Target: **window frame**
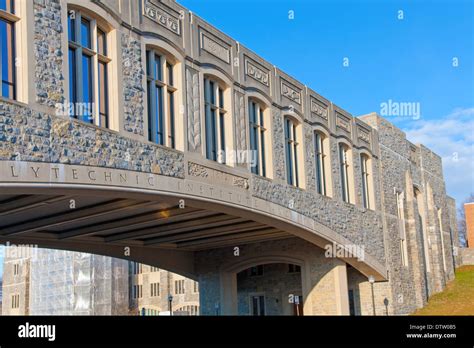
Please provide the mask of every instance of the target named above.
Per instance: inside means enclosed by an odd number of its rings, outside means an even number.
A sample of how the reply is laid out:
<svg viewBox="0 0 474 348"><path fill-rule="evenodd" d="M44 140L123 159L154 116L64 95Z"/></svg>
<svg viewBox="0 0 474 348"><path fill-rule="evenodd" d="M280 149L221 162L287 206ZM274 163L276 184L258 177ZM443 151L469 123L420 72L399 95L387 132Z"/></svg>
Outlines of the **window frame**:
<svg viewBox="0 0 474 348"><path fill-rule="evenodd" d="M341 185L341 197L344 202L348 203L353 204L354 194L352 190L353 179L352 168L352 152L351 147L347 144L343 142L339 142L338 146L339 160L339 166Z"/></svg>
<svg viewBox="0 0 474 348"><path fill-rule="evenodd" d="M177 144L176 121L176 117L177 93L178 89L176 83L178 82L177 77L176 59L153 45L147 45L145 54L146 56L146 82L148 105L148 140L153 143L176 149ZM160 102L156 101L158 97ZM159 66L159 71L156 70Z"/></svg>
<svg viewBox="0 0 474 348"><path fill-rule="evenodd" d="M255 166L251 166L251 172L256 175L259 175L264 177L268 177L267 160L267 154L265 153L267 140L267 134L268 127L266 127L266 116L267 106L261 102L254 98L249 98L249 146L252 153L256 152L256 161Z"/></svg>
<svg viewBox="0 0 474 348"><path fill-rule="evenodd" d="M296 187L301 187L302 181L300 177L299 166L300 145L298 128L302 125L295 119L286 115L284 118L284 128L285 154L286 174L287 184Z"/></svg>
<svg viewBox="0 0 474 348"><path fill-rule="evenodd" d="M226 94L228 87L216 77L212 75L204 75L204 95L205 139L206 150L205 155L208 160L216 161L221 164L226 164L226 137L225 126L230 120L226 117L229 113L226 107Z"/></svg>
<svg viewBox="0 0 474 348"><path fill-rule="evenodd" d="M9 55L7 49L7 75L10 75L7 80L4 79L3 74L3 58L1 53L0 56L0 97L12 100L18 100L18 76L16 60L17 58L17 25L21 18L16 15L17 8L15 0L12 0L8 2L5 10L0 9L0 22L4 22L6 27L7 42L10 46L11 51ZM4 95L3 88L4 83L10 86L12 90L8 95ZM10 11L7 10L9 3L10 5Z"/></svg>
<svg viewBox="0 0 474 348"><path fill-rule="evenodd" d="M364 208L368 209L372 209L372 205L373 205L372 201L371 192L371 169L370 171L371 160L370 156L364 153L360 154L361 172L362 196L362 203Z"/></svg>
<svg viewBox="0 0 474 348"><path fill-rule="evenodd" d="M324 196L328 196L328 179L326 174L327 170L326 166L328 154L326 152L326 143L328 139L327 135L317 130L314 133L314 140L315 162L315 172L316 188L316 192Z"/></svg>
<svg viewBox="0 0 474 348"><path fill-rule="evenodd" d="M68 55L69 93L68 97L72 112L71 117L104 128L110 128L111 124L111 92L110 88L111 74L111 68L110 31L105 25L99 24L97 19L80 9L75 7L67 7L67 33ZM84 57L90 61L89 73L90 84L88 92L90 100L86 101L84 99L85 86L84 83ZM88 30L90 43L89 47L83 43L82 30L82 25L85 21L88 22ZM99 35L103 34L103 50L99 50ZM89 107L86 114L82 114L78 113L79 108L83 111L85 107ZM70 61L71 56L71 52L74 52L74 62ZM74 12L74 19L70 16ZM90 105L85 106L85 103L90 103ZM71 38L72 29L74 32ZM71 17L73 22L71 27Z"/></svg>

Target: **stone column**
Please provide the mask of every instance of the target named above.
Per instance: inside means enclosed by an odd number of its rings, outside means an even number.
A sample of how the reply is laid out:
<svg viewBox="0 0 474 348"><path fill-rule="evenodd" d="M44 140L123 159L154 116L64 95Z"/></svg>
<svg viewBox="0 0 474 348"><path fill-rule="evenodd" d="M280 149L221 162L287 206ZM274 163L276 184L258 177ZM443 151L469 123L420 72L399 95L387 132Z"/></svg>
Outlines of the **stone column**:
<svg viewBox="0 0 474 348"><path fill-rule="evenodd" d="M342 261L338 259L322 259L321 254L308 261L308 266L302 275L303 281L304 315L349 315L348 285L347 284L347 271L346 264Z"/></svg>

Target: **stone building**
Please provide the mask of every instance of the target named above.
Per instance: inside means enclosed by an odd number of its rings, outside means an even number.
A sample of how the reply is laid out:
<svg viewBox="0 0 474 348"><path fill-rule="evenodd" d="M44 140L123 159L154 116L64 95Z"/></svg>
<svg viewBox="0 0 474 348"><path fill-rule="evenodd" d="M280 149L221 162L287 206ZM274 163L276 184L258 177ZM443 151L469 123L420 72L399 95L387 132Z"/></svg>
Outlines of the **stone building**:
<svg viewBox="0 0 474 348"><path fill-rule="evenodd" d="M349 314L364 315L407 314L424 305L431 294L441 291L453 276L456 262L457 231L453 200L446 195L441 158L423 145L410 143L404 132L373 112L357 118L274 66L172 0L117 1L113 0L32 0L3 1L0 19L9 30L1 31L3 88L0 100L0 200L0 242L33 243L43 246L114 256L170 270L199 282L199 314Z"/></svg>
<svg viewBox="0 0 474 348"><path fill-rule="evenodd" d="M5 250L3 270L2 295L2 315L28 315L30 312L30 264L31 256L29 248L17 248L11 249L6 246Z"/></svg>
<svg viewBox="0 0 474 348"><path fill-rule="evenodd" d="M2 288L8 299L3 308L3 315L127 315L129 311L128 288L129 283L128 262L108 257L68 251L32 248L25 248L7 247L4 262L4 280ZM18 256L18 250L23 250Z"/></svg>
<svg viewBox="0 0 474 348"><path fill-rule="evenodd" d="M130 264L130 308L133 313L141 315L170 315L170 308L173 315L199 315L199 288L197 282L174 273L154 267L134 262Z"/></svg>

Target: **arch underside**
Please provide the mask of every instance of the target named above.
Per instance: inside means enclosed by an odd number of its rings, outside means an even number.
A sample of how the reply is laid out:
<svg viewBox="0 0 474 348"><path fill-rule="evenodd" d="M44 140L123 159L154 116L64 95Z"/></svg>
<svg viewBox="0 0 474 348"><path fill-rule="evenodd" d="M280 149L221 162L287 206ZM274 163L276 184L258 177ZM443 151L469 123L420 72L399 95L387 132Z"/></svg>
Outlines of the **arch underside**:
<svg viewBox="0 0 474 348"><path fill-rule="evenodd" d="M297 236L307 240L320 247L335 241L277 219L239 208L227 206L214 202L153 191L148 194L131 190L91 187L86 185L67 185L55 184L39 185L31 183L0 184L0 243L18 244L91 253L126 259L153 265L196 279L194 268L194 252L287 238ZM380 265L373 265L355 258L343 259L365 275L373 275L381 281L385 278Z"/></svg>

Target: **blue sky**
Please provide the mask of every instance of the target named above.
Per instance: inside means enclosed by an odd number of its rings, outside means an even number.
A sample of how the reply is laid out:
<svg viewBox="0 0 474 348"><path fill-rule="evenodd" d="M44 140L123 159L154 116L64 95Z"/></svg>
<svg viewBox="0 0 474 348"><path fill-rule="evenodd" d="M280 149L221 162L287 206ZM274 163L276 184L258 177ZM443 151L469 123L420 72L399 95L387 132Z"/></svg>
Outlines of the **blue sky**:
<svg viewBox="0 0 474 348"><path fill-rule="evenodd" d="M448 193L459 202L474 191L474 8L474 0L411 0L407 1L385 0L224 0L177 0L184 6L295 78L356 116L375 111L381 113L381 103L390 101L420 103L421 118L394 116L387 116L393 123L407 132L409 140L423 143L442 156ZM343 66L344 57L349 59L349 66ZM288 18L291 10L295 19Z"/></svg>

